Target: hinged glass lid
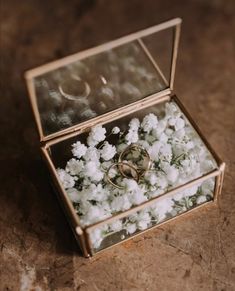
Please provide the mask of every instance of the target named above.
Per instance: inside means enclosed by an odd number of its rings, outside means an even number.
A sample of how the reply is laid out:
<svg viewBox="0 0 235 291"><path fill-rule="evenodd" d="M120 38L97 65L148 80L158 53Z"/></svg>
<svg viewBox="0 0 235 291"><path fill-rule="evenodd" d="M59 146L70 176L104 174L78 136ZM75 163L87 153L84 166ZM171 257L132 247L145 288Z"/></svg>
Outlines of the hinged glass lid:
<svg viewBox="0 0 235 291"><path fill-rule="evenodd" d="M57 136L77 129L81 127L91 120L123 107L140 101L144 98L154 98L156 94L167 92L173 87L174 74L177 52L181 19L174 19L172 20L91 49L76 54L38 68L31 70L26 73L26 78L32 105L36 120L41 140L47 140Z"/></svg>

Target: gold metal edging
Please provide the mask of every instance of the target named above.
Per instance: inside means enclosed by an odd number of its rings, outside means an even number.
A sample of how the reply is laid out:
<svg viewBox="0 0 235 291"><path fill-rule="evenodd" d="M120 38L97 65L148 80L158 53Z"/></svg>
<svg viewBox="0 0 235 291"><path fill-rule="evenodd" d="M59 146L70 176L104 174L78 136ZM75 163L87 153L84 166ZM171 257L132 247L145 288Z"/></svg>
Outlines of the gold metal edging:
<svg viewBox="0 0 235 291"><path fill-rule="evenodd" d="M170 90L168 89L163 92L162 92L151 95L143 99L118 109L83 123L74 127L69 133L62 135L48 141L46 141L46 147L49 147L57 143L67 139L73 137L82 133L88 129L98 124L105 124L111 121L113 121L128 115L137 111L148 107L154 104L158 104L159 103L170 100Z"/></svg>
<svg viewBox="0 0 235 291"><path fill-rule="evenodd" d="M81 227L76 227L75 231L79 238L78 239L79 242L83 253L86 258L89 258L91 255L92 251L88 243L87 242L87 234L83 231Z"/></svg>
<svg viewBox="0 0 235 291"><path fill-rule="evenodd" d="M123 37L96 47L83 51L77 53L39 67L28 71L25 73L25 77L33 111L35 118L41 142L43 142L71 132L77 130L82 127L86 125L88 122L81 123L80 125L75 125L69 128L45 136L43 132L41 121L36 99L35 89L33 85L33 78L60 67L68 64L105 51L105 50L113 48L131 41L137 40L141 38L171 27L175 27L175 31L179 31L178 27L182 21L179 17L171 20L157 25L137 32ZM174 43L179 41L178 37L174 38L173 50L178 48L178 44ZM177 53L173 53L173 58L171 61L171 66L175 66L176 54ZM170 74L170 78L174 78L174 74ZM94 122L99 118L100 117L94 118ZM170 80L170 84L173 84L173 80ZM160 93L166 94L164 90ZM112 111L107 113L108 114L112 114ZM173 71L171 67L171 73Z"/></svg>
<svg viewBox="0 0 235 291"><path fill-rule="evenodd" d="M217 201L220 195L221 195L223 183L224 178L225 168L226 167L225 163L222 163L220 167L220 175L218 177L218 183L215 195L215 200Z"/></svg>
<svg viewBox="0 0 235 291"><path fill-rule="evenodd" d="M40 75L59 68L63 66L71 63L88 57L105 51L135 40L155 33L178 25L182 22L182 19L178 18L173 19L156 25L136 32L117 39L103 44L68 56L56 61L54 61L31 70L26 71L25 76L26 79L34 78Z"/></svg>
<svg viewBox="0 0 235 291"><path fill-rule="evenodd" d="M35 90L33 83L33 79L28 79L26 83L26 85L30 99L30 103L34 116L35 122L36 120L36 125L37 127L40 140L41 141L43 141L44 137L43 131L42 128L41 120L37 104Z"/></svg>
<svg viewBox="0 0 235 291"><path fill-rule="evenodd" d="M87 128L89 127L89 128L99 123L104 119L108 120L114 116L116 115L117 118L129 114L130 110L134 110L133 112L139 109L143 106L145 102L150 102L153 100L152 99L165 97L165 96L170 94L171 92L169 88L166 89L162 91L148 96L142 99L114 110L80 123L54 133L42 137L40 141L46 143L44 142L49 142L55 140L59 137L64 137L64 138L71 133L82 131ZM37 110L38 111L37 108L35 112L35 114ZM39 116L38 112L37 113L38 117ZM147 104L144 106L148 106Z"/></svg>
<svg viewBox="0 0 235 291"><path fill-rule="evenodd" d="M179 42L180 36L181 26L181 22L180 22L175 26L174 35L173 48L171 62L170 82L170 89L173 90L174 80L175 76L176 64L178 53Z"/></svg>

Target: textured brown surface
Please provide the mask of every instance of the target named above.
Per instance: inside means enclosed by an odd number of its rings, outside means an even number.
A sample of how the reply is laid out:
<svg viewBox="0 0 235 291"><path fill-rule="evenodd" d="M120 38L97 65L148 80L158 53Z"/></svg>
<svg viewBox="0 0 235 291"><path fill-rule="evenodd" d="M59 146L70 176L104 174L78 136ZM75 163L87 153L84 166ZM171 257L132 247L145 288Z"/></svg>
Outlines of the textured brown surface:
<svg viewBox="0 0 235 291"><path fill-rule="evenodd" d="M18 1L6 0L1 2L1 100L0 113L1 139L0 158L1 162L0 231L1 256L0 261L0 290L175 290L231 291L235 289L235 161L234 157L235 141L235 99L234 95L235 57L235 47L233 40L235 29L234 1L172 1L168 0L158 1L136 1L132 0L102 1L65 1L60 0L40 1ZM74 239L49 183L46 169L40 157L38 139L22 76L23 71L41 64L157 23L175 16L183 17L184 22L175 85L176 91L216 150L227 164L224 186L218 207L212 207L209 211L205 209L148 233L90 260L82 258L79 254Z"/></svg>

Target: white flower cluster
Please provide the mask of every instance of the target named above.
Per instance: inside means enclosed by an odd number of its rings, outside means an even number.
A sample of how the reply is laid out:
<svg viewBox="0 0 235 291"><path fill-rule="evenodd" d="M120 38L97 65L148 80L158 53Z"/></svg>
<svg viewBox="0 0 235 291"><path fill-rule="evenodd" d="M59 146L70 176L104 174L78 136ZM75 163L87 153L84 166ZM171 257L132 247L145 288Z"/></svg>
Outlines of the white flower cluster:
<svg viewBox="0 0 235 291"><path fill-rule="evenodd" d="M138 118L133 118L130 122L127 131L123 132L116 125L107 137L105 127L99 125L92 128L85 144L78 141L72 145L72 151L73 157L67 163L65 169L58 169L59 178L74 206L80 218L81 225L86 226L110 217L116 213L124 211L160 195L177 186L181 185L210 171L216 167L213 158L195 131L174 102L165 103L165 114L157 116L152 113L145 116L141 122ZM113 232L124 230L128 234L147 228L153 220L160 221L166 217L166 213L174 214L183 211L184 207L189 208L206 201L206 197L212 197L213 185L207 187L201 186L199 192L198 187L185 193L178 193L171 199L161 200L149 210L142 211L123 221L117 222L113 225L95 231L92 236L92 241L95 247L99 246L104 237ZM118 161L118 156L127 146L134 143L139 145L147 151L152 161L151 169L145 173L138 183L133 179L124 177L114 168L109 173L111 178L118 184L123 185L122 189L115 188L106 180L106 173L110 166ZM108 137L113 134L116 139L115 145L110 143Z"/></svg>
<svg viewBox="0 0 235 291"><path fill-rule="evenodd" d="M99 249L102 242L114 233L121 231L125 233L124 238L122 234L116 237L117 242L122 239L128 237L133 234L151 227L162 222L174 217L178 214L185 212L197 206L210 200L213 194L214 186L214 177L200 184L192 187L188 189L177 193L170 197L166 197L164 196L157 201L152 205L125 218L119 219L114 222L110 224L106 224L100 227L98 227L91 232L91 240L94 248ZM112 237L112 243L114 243L114 239ZM110 242L106 242L106 245Z"/></svg>

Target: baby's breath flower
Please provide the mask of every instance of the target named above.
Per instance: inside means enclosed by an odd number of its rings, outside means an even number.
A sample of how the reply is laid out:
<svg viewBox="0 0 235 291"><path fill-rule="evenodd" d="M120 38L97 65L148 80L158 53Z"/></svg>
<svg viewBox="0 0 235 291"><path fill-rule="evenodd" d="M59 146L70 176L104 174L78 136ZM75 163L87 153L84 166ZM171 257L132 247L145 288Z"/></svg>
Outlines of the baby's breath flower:
<svg viewBox="0 0 235 291"><path fill-rule="evenodd" d="M137 227L135 223L128 223L125 227L126 230L128 234L133 234L135 231L136 233Z"/></svg>
<svg viewBox="0 0 235 291"><path fill-rule="evenodd" d="M139 135L138 137L138 132L134 130L129 130L127 135L125 136L125 140L126 140L128 145L132 143L136 143L138 141Z"/></svg>
<svg viewBox="0 0 235 291"><path fill-rule="evenodd" d="M120 128L116 126L116 128L115 126L112 130L112 134L118 134L120 132Z"/></svg>
<svg viewBox="0 0 235 291"><path fill-rule="evenodd" d="M149 133L152 129L156 128L158 123L158 119L157 116L151 113L147 115L146 115L143 120L141 124L141 126L144 132L145 132Z"/></svg>
<svg viewBox="0 0 235 291"><path fill-rule="evenodd" d="M96 125L98 126L93 127L91 130L87 139L87 144L90 146L96 146L97 144L105 139L106 129L100 125Z"/></svg>
<svg viewBox="0 0 235 291"><path fill-rule="evenodd" d="M170 166L167 170L167 178L171 184L176 182L177 178L178 178L179 172L177 168L174 167L176 166Z"/></svg>
<svg viewBox="0 0 235 291"><path fill-rule="evenodd" d="M198 197L196 201L196 202L198 205L203 203L207 201L206 196L202 195Z"/></svg>
<svg viewBox="0 0 235 291"><path fill-rule="evenodd" d="M84 167L84 162L81 160L77 160L73 158L69 160L66 165L66 171L72 175L79 175L82 171Z"/></svg>
<svg viewBox="0 0 235 291"><path fill-rule="evenodd" d="M179 130L183 128L184 128L185 124L185 121L181 118L177 118L175 125L174 123L175 129L175 130Z"/></svg>
<svg viewBox="0 0 235 291"><path fill-rule="evenodd" d="M114 198L111 203L111 208L113 212L125 211L126 210L130 208L132 204L130 202L127 196L123 195L122 196L114 197Z"/></svg>
<svg viewBox="0 0 235 291"><path fill-rule="evenodd" d="M72 152L73 156L78 157L76 158L80 158L86 153L87 147L79 141L75 142L77 143L72 144Z"/></svg>
<svg viewBox="0 0 235 291"><path fill-rule="evenodd" d="M84 168L84 175L88 177L93 181L97 181L97 182L101 180L102 180L102 179L104 175L104 174L97 166L96 162L90 161L88 162L87 162Z"/></svg>
<svg viewBox="0 0 235 291"><path fill-rule="evenodd" d="M140 212L137 219L137 227L140 231L141 230L147 229L148 226L151 221L151 218L148 212L145 211L147 210L144 210Z"/></svg>
<svg viewBox="0 0 235 291"><path fill-rule="evenodd" d="M64 170L59 168L58 170L57 168L57 173L62 184L65 189L72 188L73 188L75 184L75 180L78 178L74 177L73 177L70 175Z"/></svg>
<svg viewBox="0 0 235 291"><path fill-rule="evenodd" d="M80 194L78 190L74 188L69 188L68 190L67 188L67 193L69 197L72 202L78 203L80 200L81 199Z"/></svg>
<svg viewBox="0 0 235 291"><path fill-rule="evenodd" d="M161 200L156 202L152 208L151 212L154 217L158 217L159 221L163 221L167 214L168 213L170 213L174 204L174 201L173 203L172 199L167 197L167 198Z"/></svg>
<svg viewBox="0 0 235 291"><path fill-rule="evenodd" d="M132 130L137 131L138 130L140 126L140 122L138 118L134 118L130 121L129 126L129 128Z"/></svg>
<svg viewBox="0 0 235 291"><path fill-rule="evenodd" d="M109 228L110 226L111 231L117 232L118 231L122 230L123 224L122 226L122 221L120 220L118 220L116 221L111 224L110 224Z"/></svg>
<svg viewBox="0 0 235 291"><path fill-rule="evenodd" d="M95 162L99 164L100 154L100 152L96 149L98 148L93 147L89 147L86 152L86 153L83 157L86 162L91 161Z"/></svg>
<svg viewBox="0 0 235 291"><path fill-rule="evenodd" d="M110 144L106 141L103 146L101 150L100 149L101 155L101 157L105 160L107 161L112 159L116 153L116 147Z"/></svg>

